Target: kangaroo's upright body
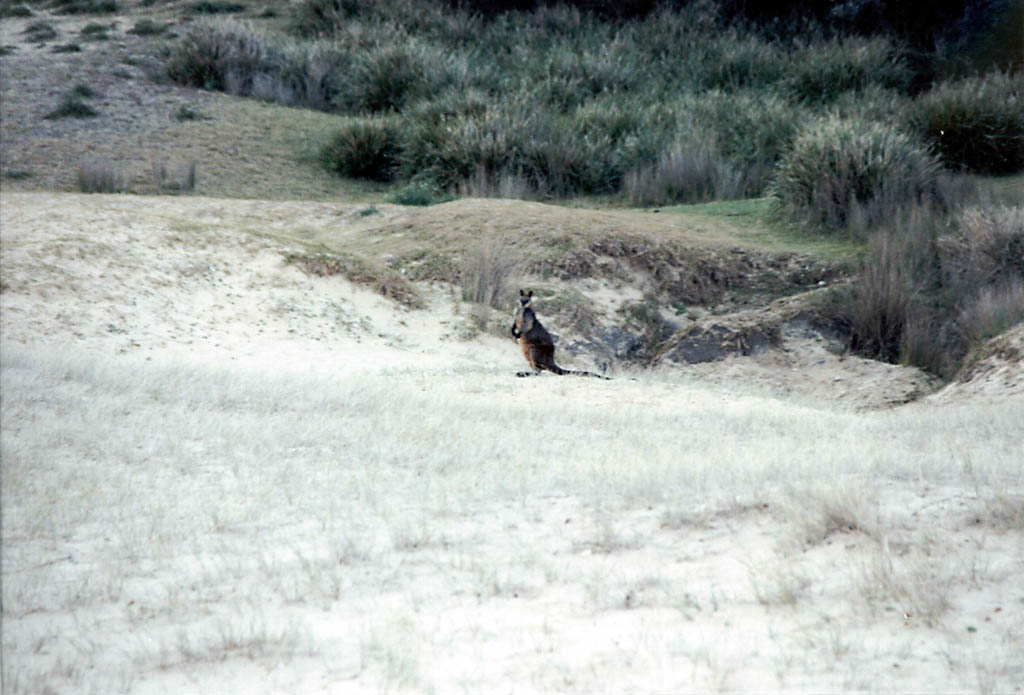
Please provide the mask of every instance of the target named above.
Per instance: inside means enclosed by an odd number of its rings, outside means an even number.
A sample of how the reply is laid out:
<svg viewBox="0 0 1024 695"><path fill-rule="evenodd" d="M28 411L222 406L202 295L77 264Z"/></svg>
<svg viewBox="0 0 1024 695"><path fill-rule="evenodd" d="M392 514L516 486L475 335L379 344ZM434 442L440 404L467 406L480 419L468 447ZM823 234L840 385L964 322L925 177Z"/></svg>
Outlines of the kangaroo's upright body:
<svg viewBox="0 0 1024 695"><path fill-rule="evenodd" d="M522 377L540 374L543 369L558 375L571 375L590 376L607 379L608 377L586 371L562 369L554 361L554 342L550 334L541 324L532 307L533 291L525 292L521 289L513 324L510 330L512 337L517 339L524 356L532 371L517 372L517 376Z"/></svg>

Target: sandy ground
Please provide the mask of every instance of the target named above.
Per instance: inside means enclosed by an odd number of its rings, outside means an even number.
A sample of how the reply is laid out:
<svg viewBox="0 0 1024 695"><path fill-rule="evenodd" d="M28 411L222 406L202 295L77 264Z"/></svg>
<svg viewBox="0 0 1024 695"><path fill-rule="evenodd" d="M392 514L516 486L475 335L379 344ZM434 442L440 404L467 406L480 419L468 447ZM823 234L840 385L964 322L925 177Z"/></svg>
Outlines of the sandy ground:
<svg viewBox="0 0 1024 695"><path fill-rule="evenodd" d="M27 431L59 415L86 453L116 439L120 458L64 460L59 435L42 452L28 452L12 434L4 463L5 680L13 692L307 692L851 692L1023 692L1024 556L1015 446L1023 397L1019 365L998 364L980 372L985 387L962 385L906 408L861 413L933 390L920 372L834 355L814 335L791 334L780 351L666 372L647 384L641 371L589 387L589 380L513 379L522 359L512 341L466 331L470 321L449 287L422 287L429 307L412 311L340 279L310 277L282 260L287 247L267 232L276 226L347 231L350 207L322 204L23 193L0 196L0 305L4 356ZM117 366L150 363L157 377L181 363L210 375L179 387L200 402L236 398L230 370L262 375L293 402L314 446L337 451L391 431L389 410L367 397L369 413L320 414L300 403L317 376L341 380L371 372L401 375L398 386L350 381L422 413L422 428L444 434L448 416L431 398L431 373L441 376L457 417L471 417L479 404L481 440L461 436L451 461L427 458L425 473L381 447L354 488L380 507L344 509L331 495L351 484L352 471L320 464L303 437L278 451L248 422L249 442L223 441L223 423L194 421L181 404L146 401L147 384L129 387L116 379ZM559 468L550 456L551 475L523 472L523 481L552 488L478 499L514 464L533 472L537 464L517 456L515 428L543 401L592 426L580 442L571 429L550 431L550 444L598 460L609 449L619 464ZM659 473L615 453L644 438L628 428L630 418L677 438L649 450L652 462L682 460L688 486L735 476L734 492L698 505L687 487L676 504L640 504ZM189 438L173 443L148 435L152 418L180 419ZM30 353L67 354L71 365L50 376L33 372ZM123 498L75 511L86 489L104 501L106 481L117 481ZM22 502L61 497L71 479L72 501L41 516ZM93 432L89 403L110 402L115 416ZM763 489L775 469L794 474L791 492ZM302 503L280 500L289 470L309 473L292 491ZM450 472L478 465L483 482L457 481L447 494ZM805 442L777 431L806 426ZM22 464L40 467L40 478L24 478ZM716 455L737 468L715 471ZM851 481L851 489L828 487L835 478Z"/></svg>

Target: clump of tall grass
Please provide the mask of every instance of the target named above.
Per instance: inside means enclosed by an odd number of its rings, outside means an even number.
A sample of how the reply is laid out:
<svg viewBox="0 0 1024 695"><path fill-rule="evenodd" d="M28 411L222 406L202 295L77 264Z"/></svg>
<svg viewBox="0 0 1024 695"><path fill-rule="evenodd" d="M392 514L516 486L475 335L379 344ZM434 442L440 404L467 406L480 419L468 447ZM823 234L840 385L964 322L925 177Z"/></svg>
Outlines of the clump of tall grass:
<svg viewBox="0 0 1024 695"><path fill-rule="evenodd" d="M915 365L945 377L952 377L971 348L1024 320L1024 207L969 208L948 215L923 206L912 206L907 212L873 233L854 285L842 296L838 313L847 323L851 336L851 348L858 354L881 360Z"/></svg>
<svg viewBox="0 0 1024 695"><path fill-rule="evenodd" d="M338 130L329 142L321 148L320 157L322 164L327 168L344 176L355 178L362 178L379 181L389 181L394 177L398 170L400 149L398 128L392 120L384 118L352 120Z"/></svg>
<svg viewBox="0 0 1024 695"><path fill-rule="evenodd" d="M76 180L77 190L84 193L117 193L125 190L125 179L112 162L102 159L96 159L81 163L76 170Z"/></svg>
<svg viewBox="0 0 1024 695"><path fill-rule="evenodd" d="M45 115L45 119L76 118L90 118L98 116L99 112L86 103L85 99L97 96L94 90L83 83L75 86L64 95L56 107Z"/></svg>
<svg viewBox="0 0 1024 695"><path fill-rule="evenodd" d="M709 133L695 133L685 139L677 142L651 165L633 170L626 175L624 190L631 204L641 207L674 203L689 203L742 197L746 188L743 172L731 166L722 156L714 139Z"/></svg>
<svg viewBox="0 0 1024 695"><path fill-rule="evenodd" d="M248 25L224 22L194 24L172 51L165 67L166 72L170 79L180 84L205 89L229 91L229 85L235 86L236 93L246 94L244 86L251 88L253 75L265 72L270 62L271 47L268 40L258 34Z"/></svg>
<svg viewBox="0 0 1024 695"><path fill-rule="evenodd" d="M464 300L485 305L495 309L505 309L513 304L515 287L513 283L523 270L522 261L523 253L518 242L503 236L496 239L482 240L477 247L468 252L462 264L461 272Z"/></svg>
<svg viewBox="0 0 1024 695"><path fill-rule="evenodd" d="M992 174L1004 174L1024 170L1024 73L1012 74L995 72L986 75L938 85L915 100L910 109L910 125L926 139L947 166L956 169L963 168L973 172Z"/></svg>
<svg viewBox="0 0 1024 695"><path fill-rule="evenodd" d="M888 125L831 116L812 124L797 137L790 151L782 157L773 186L774 206L777 213L806 227L837 231L854 224L870 229L904 206L936 198L941 165L918 141Z"/></svg>

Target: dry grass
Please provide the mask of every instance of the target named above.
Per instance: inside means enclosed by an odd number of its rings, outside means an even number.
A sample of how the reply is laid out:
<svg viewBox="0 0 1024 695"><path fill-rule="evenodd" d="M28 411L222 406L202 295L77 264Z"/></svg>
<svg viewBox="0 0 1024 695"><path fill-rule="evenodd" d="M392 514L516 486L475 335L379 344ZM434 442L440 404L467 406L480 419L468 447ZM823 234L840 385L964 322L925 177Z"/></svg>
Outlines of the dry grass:
<svg viewBox="0 0 1024 695"><path fill-rule="evenodd" d="M1021 420L1007 407L913 407L875 415L832 411L700 387L664 373L606 384L542 378L522 386L489 369L367 372L345 377L87 357L7 348L3 354L3 523L5 692L37 692L46 685L70 691L172 687L186 672L204 690L232 680L255 693L272 681L286 690L320 691L319 683L343 679L362 689L444 690L530 684L547 691L628 687L649 689L770 687L788 690L926 689L937 683L967 689L981 675L1003 689L1021 667L1021 605L1007 588L1020 580L1020 517L1006 514L1009 490L1021 491ZM941 655L974 650L976 662L951 665ZM701 524L664 524L687 509ZM879 661L906 667L879 672Z"/></svg>

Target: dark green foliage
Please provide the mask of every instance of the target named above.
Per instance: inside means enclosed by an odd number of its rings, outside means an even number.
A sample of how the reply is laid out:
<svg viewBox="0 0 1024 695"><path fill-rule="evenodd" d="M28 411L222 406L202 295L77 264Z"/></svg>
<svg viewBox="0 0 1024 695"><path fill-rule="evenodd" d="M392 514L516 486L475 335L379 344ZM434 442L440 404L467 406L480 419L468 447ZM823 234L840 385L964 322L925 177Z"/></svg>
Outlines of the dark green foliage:
<svg viewBox="0 0 1024 695"><path fill-rule="evenodd" d="M384 119L362 119L351 121L336 133L332 140L321 149L320 158L325 167L344 176L382 181L391 180L397 171L400 153L398 131L393 123Z"/></svg>
<svg viewBox="0 0 1024 695"><path fill-rule="evenodd" d="M305 0L294 7L289 35L265 36L248 24L223 22L194 24L172 49L166 72L175 82L363 118L392 117L396 147L388 153L390 176L425 182L446 191L518 191L532 197L622 193L630 180L629 198L639 201L703 200L709 197L762 195L805 124L834 112L855 126L904 125L915 73L904 46L886 37L837 36L817 29L797 38L781 25L767 31L724 21L747 11L727 3L669 3L656 10L607 14L576 4L543 7L521 13L477 13L425 0ZM836 187L820 193L816 207L832 210L822 217L801 218L806 225L846 226L849 217L870 222L885 206L925 195L923 189L908 193L891 182L877 186L870 171L829 185L855 183L857 188L841 195ZM861 12L863 3L856 0L842 11ZM689 139L697 131L707 140L699 147Z"/></svg>
<svg viewBox="0 0 1024 695"><path fill-rule="evenodd" d="M51 49L51 52L56 53L75 53L83 51L79 44L71 43L68 44L63 44L55 46Z"/></svg>
<svg viewBox="0 0 1024 695"><path fill-rule="evenodd" d="M947 166L956 169L963 168L973 172L992 174L1004 174L1024 170L1024 72L1013 76L999 72L940 85L916 99L910 111L911 126L929 142Z"/></svg>

